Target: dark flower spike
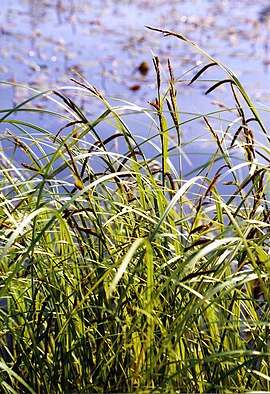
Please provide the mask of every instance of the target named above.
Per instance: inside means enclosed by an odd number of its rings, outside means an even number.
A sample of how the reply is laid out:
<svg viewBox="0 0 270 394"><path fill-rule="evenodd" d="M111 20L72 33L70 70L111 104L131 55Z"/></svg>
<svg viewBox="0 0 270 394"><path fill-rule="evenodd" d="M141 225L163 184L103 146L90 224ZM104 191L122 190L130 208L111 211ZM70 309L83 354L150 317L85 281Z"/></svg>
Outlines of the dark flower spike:
<svg viewBox="0 0 270 394"><path fill-rule="evenodd" d="M204 225L200 225L190 231L189 235L191 235L195 233L200 233L204 231L209 229L211 225L209 224L202 224Z"/></svg>
<svg viewBox="0 0 270 394"><path fill-rule="evenodd" d="M149 26L145 27L149 29L161 33L165 36L172 36L177 38L187 43L193 47L197 51L203 55L212 62L217 64L230 78L227 82L233 83L237 87L246 103L250 109L261 128L267 139L270 143L270 138L268 135L268 131L266 127L260 117L256 109L253 105L250 99L238 78L236 76L227 66L221 63L216 61L215 59L189 39L178 33L171 31L153 27ZM215 89L216 85L210 89L206 94Z"/></svg>
<svg viewBox="0 0 270 394"><path fill-rule="evenodd" d="M185 277L180 280L180 282L184 282L191 279L195 278L199 276L209 275L210 274L216 272L216 270L212 269L210 270L200 271L192 273L189 274L185 276Z"/></svg>
<svg viewBox="0 0 270 394"><path fill-rule="evenodd" d="M87 124L88 122L87 118L85 117L83 113L77 105L69 98L62 93L61 93L58 91L53 91L53 93L62 99L67 106L68 107L81 119L79 120Z"/></svg>
<svg viewBox="0 0 270 394"><path fill-rule="evenodd" d="M208 64L201 68L191 80L189 83L190 86L194 81L195 81L209 68L218 64L216 62L212 62Z"/></svg>
<svg viewBox="0 0 270 394"><path fill-rule="evenodd" d="M237 130L236 133L235 133L230 145L230 147L233 147L235 142L237 139L239 135L243 128L242 124Z"/></svg>
<svg viewBox="0 0 270 394"><path fill-rule="evenodd" d="M55 143L61 132L65 129L69 127L74 126L77 124L85 124L85 121L83 120L79 120L77 121L73 121L68 123L62 127L60 129L55 136L53 140L53 143Z"/></svg>
<svg viewBox="0 0 270 394"><path fill-rule="evenodd" d="M210 92L214 90L221 85L225 83L235 84L235 82L233 80L229 79L225 79L223 80L222 80L218 82L208 89L205 93L206 95L210 93Z"/></svg>

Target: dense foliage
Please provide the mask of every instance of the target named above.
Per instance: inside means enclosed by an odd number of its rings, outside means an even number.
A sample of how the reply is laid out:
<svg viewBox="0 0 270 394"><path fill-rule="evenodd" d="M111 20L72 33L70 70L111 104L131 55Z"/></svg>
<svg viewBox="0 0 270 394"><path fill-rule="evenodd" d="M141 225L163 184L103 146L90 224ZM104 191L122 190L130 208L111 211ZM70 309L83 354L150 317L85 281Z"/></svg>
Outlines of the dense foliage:
<svg viewBox="0 0 270 394"><path fill-rule="evenodd" d="M200 164L189 172L184 165L190 141L183 135L181 117L176 96L177 82L168 61L168 89L164 91L158 56L153 59L157 77L157 97L146 109L130 103L106 99L98 90L82 80L75 81L71 96L63 91L32 93L28 100L13 109L1 110L1 172L0 235L1 239L0 336L0 377L1 393L134 392L223 392L270 391L269 326L269 225L269 140L265 126L238 79L231 71L178 34L162 31L167 35L175 36L189 43L206 56L207 63L196 71L191 83L196 83L207 72L219 67L226 77L209 85L208 93L225 83L234 101L233 107L202 115L190 116L189 124L199 118L213 147L211 155L200 154ZM99 100L104 109L94 120L76 104L76 94L84 95L86 101ZM43 117L66 122L57 134L30 120L37 113ZM132 114L133 120L145 116L150 134L133 132L126 119ZM36 108L34 102L44 94L58 110L52 111Z"/></svg>

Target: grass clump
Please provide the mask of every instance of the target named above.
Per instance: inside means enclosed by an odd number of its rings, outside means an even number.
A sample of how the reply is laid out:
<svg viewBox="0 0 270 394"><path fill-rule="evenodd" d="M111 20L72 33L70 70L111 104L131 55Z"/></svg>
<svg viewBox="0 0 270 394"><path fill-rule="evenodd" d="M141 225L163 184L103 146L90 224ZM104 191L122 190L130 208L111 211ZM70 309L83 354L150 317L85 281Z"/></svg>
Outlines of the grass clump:
<svg viewBox="0 0 270 394"><path fill-rule="evenodd" d="M234 100L233 107L202 115L190 115L189 119L182 122L176 95L177 82L169 61L168 66L168 89L163 93L160 60L154 56L154 65L157 77L157 97L150 104L150 110L129 103L106 99L98 90L82 80L75 81L75 87L70 94L62 90L45 93L54 106L64 108L65 112L26 107L43 94L37 92L25 102L12 109L2 110L1 126L7 131L2 136L0 214L1 251L0 322L0 382L2 392L49 393L60 392L227 392L270 391L269 354L269 180L269 149L267 131L259 115L239 81L231 71L196 47L211 60L197 72L190 82L195 83L211 67L220 67L226 74L225 79L216 81L209 91L226 82ZM216 147L209 156L202 154L197 166L188 167L191 142L185 139L181 128L198 120ZM104 111L94 119L75 104L74 92L101 103ZM148 136L137 135L127 123L130 113L135 119L145 115L151 131ZM44 116L64 121L64 126L56 133L45 127ZM36 112L42 116L42 125L28 121ZM176 33L161 31L187 41Z"/></svg>

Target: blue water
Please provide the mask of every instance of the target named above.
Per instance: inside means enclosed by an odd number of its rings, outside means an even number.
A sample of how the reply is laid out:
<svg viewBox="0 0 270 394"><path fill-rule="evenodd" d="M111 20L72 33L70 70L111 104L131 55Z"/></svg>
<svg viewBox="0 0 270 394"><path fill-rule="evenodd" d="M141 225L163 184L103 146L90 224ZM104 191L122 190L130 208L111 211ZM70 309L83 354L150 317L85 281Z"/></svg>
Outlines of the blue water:
<svg viewBox="0 0 270 394"><path fill-rule="evenodd" d="M240 2L232 0L221 1L205 0L190 1L140 0L126 1L100 0L63 1L47 0L2 0L0 20L1 32L1 41L0 56L1 60L0 79L14 79L19 82L30 84L39 88L55 87L69 82L70 76L74 75L70 69L75 69L91 83L109 95L117 95L134 100L143 100L154 82L154 73L151 64L152 53L158 54L164 62L169 56L176 69L176 75L180 75L188 70L197 62L205 60L200 54L196 53L186 44L175 39L163 38L161 34L147 30L144 25L150 25L176 31L188 37L236 72L255 98L269 103L269 88L265 82L269 80L268 65L270 54L267 47L269 39L269 23L259 21L259 13L268 2L263 0L257 2L245 0ZM143 60L150 64L149 73L145 78L138 72L137 68ZM136 84L141 86L137 92L129 89Z"/></svg>
<svg viewBox="0 0 270 394"><path fill-rule="evenodd" d="M28 85L39 90L73 86L70 77L80 78L77 73L100 90L106 97L118 97L132 102L149 109L148 100L153 101L155 97L155 76L152 60L153 54L159 55L163 69L162 74L164 91L167 87L166 80L169 76L166 67L167 58L171 59L176 79L181 79L177 84L181 121L185 122L195 114L218 111L220 108L217 102L230 107L233 101L231 94L224 85L208 96L204 95L205 90L211 86L211 79L226 77L220 71L212 69L193 85L188 87L188 81L198 69L193 68L205 62L205 58L183 41L166 37L145 28L145 24L178 32L194 41L211 55L231 68L241 80L251 97L258 107L263 120L268 124L270 101L269 87L270 43L270 19L260 20L260 12L268 5L268 1L202 0L188 1L166 0L72 0L1 0L0 28L1 38L0 55L0 80L9 80ZM197 142L186 149L196 156L198 150L212 151L209 133L201 121L184 123L182 127L183 139L189 140L195 138ZM0 86L0 108L12 107L29 96L29 90ZM100 103L87 100L78 93L74 98L77 104L85 108L86 113L93 117L101 111ZM149 125L147 117L138 125L130 115L127 119L129 126L135 129L134 133L145 136L149 135ZM220 122L213 118L214 125L218 125L221 131L236 118L235 113L227 112L218 116L226 119L221 128ZM54 119L48 118L45 125L55 134L63 124L58 125ZM138 67L144 61L149 64L149 72L145 75L140 74ZM32 103L38 107L46 107L49 103L41 99ZM257 136L261 140L259 128L256 129Z"/></svg>

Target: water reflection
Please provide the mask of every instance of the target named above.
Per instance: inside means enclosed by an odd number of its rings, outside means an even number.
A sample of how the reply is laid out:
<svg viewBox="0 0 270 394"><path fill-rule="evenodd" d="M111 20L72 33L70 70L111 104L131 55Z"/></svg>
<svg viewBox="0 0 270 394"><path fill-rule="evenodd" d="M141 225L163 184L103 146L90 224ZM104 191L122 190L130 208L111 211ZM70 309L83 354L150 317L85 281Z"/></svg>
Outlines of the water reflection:
<svg viewBox="0 0 270 394"><path fill-rule="evenodd" d="M125 97L132 95L137 100L144 98L150 87L154 77L152 69L147 78L134 71L144 62L151 64L151 51L158 53L164 62L168 56L174 61L181 72L186 70L201 58L182 43L166 40L144 29L145 24L163 27L181 32L209 51L213 55L239 73L256 98L269 99L262 75L268 71L269 63L268 43L269 39L269 9L263 7L263 1L253 2L246 0L241 2L225 1L198 0L194 2L186 1L166 1L162 0L148 1L129 1L63 0L49 1L27 0L21 1L15 0L11 3L6 0L2 3L1 28L2 43L0 55L2 59L1 79L14 78L20 82L33 83L37 86L49 87L68 82L73 69L82 74L86 79L100 87L104 84L104 76L106 76L106 93L110 95L119 95Z"/></svg>

